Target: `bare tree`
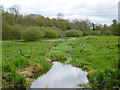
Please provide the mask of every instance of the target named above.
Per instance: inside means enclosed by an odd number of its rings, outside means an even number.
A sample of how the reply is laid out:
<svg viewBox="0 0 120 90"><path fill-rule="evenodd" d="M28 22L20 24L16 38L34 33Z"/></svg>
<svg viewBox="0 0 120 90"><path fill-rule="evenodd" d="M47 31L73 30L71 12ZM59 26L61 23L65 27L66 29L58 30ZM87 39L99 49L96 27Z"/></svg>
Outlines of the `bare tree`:
<svg viewBox="0 0 120 90"><path fill-rule="evenodd" d="M57 15L57 19L60 20L64 17L64 14L62 13L58 13Z"/></svg>
<svg viewBox="0 0 120 90"><path fill-rule="evenodd" d="M20 12L20 7L17 5L13 5L13 6L9 8L9 13L10 13L15 16L14 21L15 21L14 24L16 24L18 19L18 16Z"/></svg>
<svg viewBox="0 0 120 90"><path fill-rule="evenodd" d="M92 22L93 30L95 30L95 24L93 23Z"/></svg>

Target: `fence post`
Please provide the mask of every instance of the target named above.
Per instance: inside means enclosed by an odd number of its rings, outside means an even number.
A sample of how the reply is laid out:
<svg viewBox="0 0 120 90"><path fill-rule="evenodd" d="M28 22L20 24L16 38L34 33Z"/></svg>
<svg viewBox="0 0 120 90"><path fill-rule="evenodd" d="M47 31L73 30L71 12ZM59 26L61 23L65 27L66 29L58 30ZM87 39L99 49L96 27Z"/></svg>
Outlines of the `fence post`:
<svg viewBox="0 0 120 90"><path fill-rule="evenodd" d="M24 56L22 52L22 48L20 48L20 56Z"/></svg>

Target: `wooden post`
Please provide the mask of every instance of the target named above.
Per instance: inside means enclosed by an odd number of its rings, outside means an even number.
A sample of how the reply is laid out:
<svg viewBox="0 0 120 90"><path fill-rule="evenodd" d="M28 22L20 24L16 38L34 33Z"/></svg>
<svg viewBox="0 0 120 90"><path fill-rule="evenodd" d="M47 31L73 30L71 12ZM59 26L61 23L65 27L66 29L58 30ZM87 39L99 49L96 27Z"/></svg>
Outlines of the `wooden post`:
<svg viewBox="0 0 120 90"><path fill-rule="evenodd" d="M24 56L22 52L22 48L20 48L20 56Z"/></svg>

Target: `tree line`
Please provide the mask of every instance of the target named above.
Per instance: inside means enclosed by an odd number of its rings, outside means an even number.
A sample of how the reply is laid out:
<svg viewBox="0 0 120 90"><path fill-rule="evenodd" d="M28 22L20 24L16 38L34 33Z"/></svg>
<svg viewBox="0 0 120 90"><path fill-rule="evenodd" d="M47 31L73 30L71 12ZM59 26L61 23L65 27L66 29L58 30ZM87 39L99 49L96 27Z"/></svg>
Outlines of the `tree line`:
<svg viewBox="0 0 120 90"><path fill-rule="evenodd" d="M34 39L29 39L30 41L39 38L45 38L45 37L49 38L66 37L78 37L84 35L82 36L93 35L119 35L118 25L119 27L120 25L117 21L118 20L113 20L113 22L112 24L108 26L107 24L102 25L102 24L97 25L89 20L88 19L82 20L84 19L77 20L79 19L76 19L72 21L66 20L68 19L63 19L63 15L64 16L62 13L58 13L57 18L54 18L50 19L49 17L45 17L41 15L37 14L33 14L25 15L20 14L20 10L19 6L15 5L6 10L2 9L2 38L3 40L16 39L20 39L27 40L27 38L32 38Z"/></svg>

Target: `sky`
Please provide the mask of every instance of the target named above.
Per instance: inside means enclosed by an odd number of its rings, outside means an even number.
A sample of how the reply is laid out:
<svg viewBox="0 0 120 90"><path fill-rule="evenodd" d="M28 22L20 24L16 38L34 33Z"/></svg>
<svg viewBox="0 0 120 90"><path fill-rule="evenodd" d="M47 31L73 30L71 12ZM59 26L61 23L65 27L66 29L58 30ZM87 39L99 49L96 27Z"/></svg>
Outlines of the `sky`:
<svg viewBox="0 0 120 90"><path fill-rule="evenodd" d="M113 19L119 20L118 19L118 3L120 0L0 0L0 5L2 5L3 6L5 10L14 5L19 5L20 7L20 12L25 15L30 14L39 14L45 17L56 18L58 13L62 13L64 14L64 18L67 19L71 20L76 19L80 20L81 19L88 19L92 22L96 23L97 24L106 24L110 25L111 24Z"/></svg>

